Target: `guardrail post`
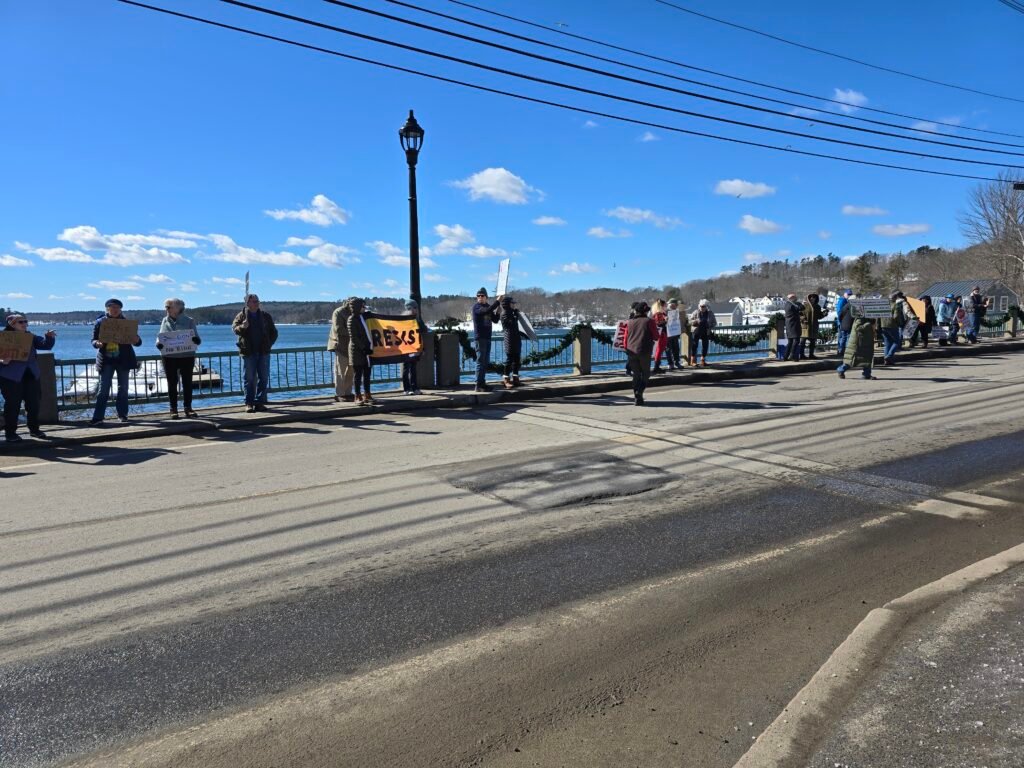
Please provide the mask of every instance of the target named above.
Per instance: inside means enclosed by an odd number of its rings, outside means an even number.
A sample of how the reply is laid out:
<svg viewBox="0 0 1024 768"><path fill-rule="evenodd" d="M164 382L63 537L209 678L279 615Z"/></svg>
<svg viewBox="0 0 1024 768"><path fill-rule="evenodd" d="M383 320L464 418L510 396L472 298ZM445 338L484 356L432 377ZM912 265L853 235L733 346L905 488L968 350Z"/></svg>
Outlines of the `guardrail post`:
<svg viewBox="0 0 1024 768"><path fill-rule="evenodd" d="M420 358L417 363L417 381L422 389L431 389L435 388L435 362L434 358L435 346L434 340L435 334L430 331L423 332L423 351Z"/></svg>
<svg viewBox="0 0 1024 768"><path fill-rule="evenodd" d="M784 322L782 318L776 318L774 321L769 333L769 359L773 360L778 358L778 352L779 344L782 334L782 330Z"/></svg>
<svg viewBox="0 0 1024 768"><path fill-rule="evenodd" d="M59 420L57 387L55 367L55 359L53 354L39 354L37 358L41 376L40 382L42 391L40 406L40 423L45 424L56 424Z"/></svg>
<svg viewBox="0 0 1024 768"><path fill-rule="evenodd" d="M436 336L436 387L443 389L453 389L458 387L460 382L460 348L458 335L450 333L441 333Z"/></svg>
<svg viewBox="0 0 1024 768"><path fill-rule="evenodd" d="M584 376L592 373L592 333L590 327L581 327L578 336L573 342L573 363L574 375Z"/></svg>

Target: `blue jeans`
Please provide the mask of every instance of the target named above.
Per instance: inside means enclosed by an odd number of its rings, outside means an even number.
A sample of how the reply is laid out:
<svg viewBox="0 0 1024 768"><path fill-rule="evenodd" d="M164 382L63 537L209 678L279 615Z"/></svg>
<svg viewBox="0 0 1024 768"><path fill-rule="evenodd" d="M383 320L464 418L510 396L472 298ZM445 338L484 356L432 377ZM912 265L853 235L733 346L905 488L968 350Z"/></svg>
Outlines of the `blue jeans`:
<svg viewBox="0 0 1024 768"><path fill-rule="evenodd" d="M862 370L862 376L865 378L870 378L872 369L871 366L864 366ZM845 371L849 370L849 366L844 362L838 366L837 371L840 373L845 373Z"/></svg>
<svg viewBox="0 0 1024 768"><path fill-rule="evenodd" d="M850 331L844 331L840 329L837 334L837 351L839 357L843 357L850 335Z"/></svg>
<svg viewBox="0 0 1024 768"><path fill-rule="evenodd" d="M902 343L901 329L897 328L882 328L881 333L884 344L884 357L887 359L891 358L900 350Z"/></svg>
<svg viewBox="0 0 1024 768"><path fill-rule="evenodd" d="M100 371L100 384L92 420L97 421L103 420L107 406L110 391L115 373L116 372L118 380L118 387L115 404L118 416L125 419L128 415L128 388L131 371L129 368L118 368L110 364L104 364Z"/></svg>
<svg viewBox="0 0 1024 768"><path fill-rule="evenodd" d="M249 406L267 403L267 394L269 387L270 354L265 353L254 353L243 357L245 369L244 378L245 404Z"/></svg>
<svg viewBox="0 0 1024 768"><path fill-rule="evenodd" d="M476 365L476 386L481 387L485 385L486 374L489 366L490 360L491 339L478 337L476 339L477 356Z"/></svg>

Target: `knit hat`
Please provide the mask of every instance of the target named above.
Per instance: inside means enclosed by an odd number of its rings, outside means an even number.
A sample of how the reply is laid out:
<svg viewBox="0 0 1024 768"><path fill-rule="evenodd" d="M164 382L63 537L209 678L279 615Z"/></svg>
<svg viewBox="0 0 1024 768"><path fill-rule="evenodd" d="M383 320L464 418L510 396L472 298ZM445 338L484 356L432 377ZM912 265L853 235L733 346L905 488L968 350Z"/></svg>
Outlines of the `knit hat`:
<svg viewBox="0 0 1024 768"><path fill-rule="evenodd" d="M123 309L123 302L116 298L110 298L105 302L104 307L116 306Z"/></svg>
<svg viewBox="0 0 1024 768"><path fill-rule="evenodd" d="M487 289L484 287L480 287L482 288L479 288L476 294L477 297L487 297L488 295Z"/></svg>
<svg viewBox="0 0 1024 768"><path fill-rule="evenodd" d="M949 300L953 300L955 298L954 294L950 293L945 296L945 298Z"/></svg>
<svg viewBox="0 0 1024 768"><path fill-rule="evenodd" d="M853 294L854 293L852 289L846 289L843 293L844 296L852 296Z"/></svg>
<svg viewBox="0 0 1024 768"><path fill-rule="evenodd" d="M895 300L893 299L901 298L903 295L901 291L894 291L889 296L890 300Z"/></svg>
<svg viewBox="0 0 1024 768"><path fill-rule="evenodd" d="M11 313L6 316L6 321L7 325L11 325L14 321L19 320L25 320L27 319L25 315L18 313Z"/></svg>

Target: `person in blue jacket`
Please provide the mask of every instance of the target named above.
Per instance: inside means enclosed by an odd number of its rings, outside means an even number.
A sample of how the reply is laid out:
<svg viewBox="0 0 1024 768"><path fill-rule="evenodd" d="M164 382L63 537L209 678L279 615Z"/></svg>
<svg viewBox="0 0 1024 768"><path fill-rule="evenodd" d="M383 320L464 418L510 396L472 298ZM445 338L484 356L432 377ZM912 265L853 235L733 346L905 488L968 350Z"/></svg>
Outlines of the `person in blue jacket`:
<svg viewBox="0 0 1024 768"><path fill-rule="evenodd" d="M23 440L17 433L19 412L23 401L25 407L29 434L40 439L45 437L39 426L39 414L41 397L40 372L37 357L37 350L51 350L55 345L56 333L50 329L44 336L32 335L32 346L26 361L20 361L0 358L0 392L4 399L4 424L5 438L7 442L19 442ZM27 318L18 312L6 316L6 325L1 333L29 333Z"/></svg>
<svg viewBox="0 0 1024 768"><path fill-rule="evenodd" d="M107 319L121 319L123 304L119 299L111 298L105 304L105 314L97 319L94 325L92 346L97 350L96 365L100 380L94 412L90 424L99 427L103 422L114 375L117 374L118 386L115 404L119 422L128 423L128 386L131 372L139 367L134 347L141 346L141 338L137 336L132 344L104 343L99 340L101 324Z"/></svg>

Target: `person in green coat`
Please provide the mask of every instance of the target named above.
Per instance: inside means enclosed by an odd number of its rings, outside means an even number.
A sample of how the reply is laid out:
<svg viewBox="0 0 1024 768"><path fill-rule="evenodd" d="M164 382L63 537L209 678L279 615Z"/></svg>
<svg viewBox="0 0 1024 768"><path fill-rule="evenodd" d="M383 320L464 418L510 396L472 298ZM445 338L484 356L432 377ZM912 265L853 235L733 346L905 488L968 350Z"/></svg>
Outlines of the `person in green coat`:
<svg viewBox="0 0 1024 768"><path fill-rule="evenodd" d="M840 378L845 379L845 371L850 368L861 367L863 378L868 379L875 379L872 373L875 343L875 335L874 320L857 316L853 322L850 338L846 348L843 363L836 369Z"/></svg>

